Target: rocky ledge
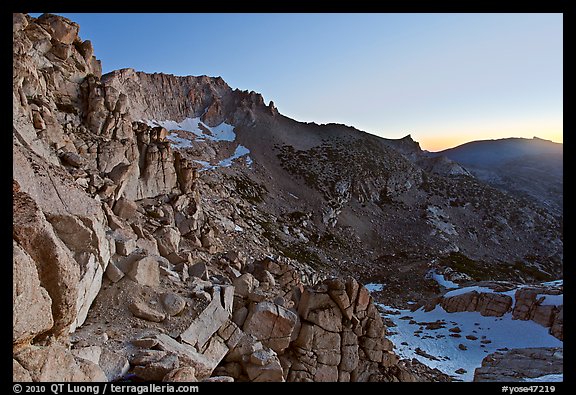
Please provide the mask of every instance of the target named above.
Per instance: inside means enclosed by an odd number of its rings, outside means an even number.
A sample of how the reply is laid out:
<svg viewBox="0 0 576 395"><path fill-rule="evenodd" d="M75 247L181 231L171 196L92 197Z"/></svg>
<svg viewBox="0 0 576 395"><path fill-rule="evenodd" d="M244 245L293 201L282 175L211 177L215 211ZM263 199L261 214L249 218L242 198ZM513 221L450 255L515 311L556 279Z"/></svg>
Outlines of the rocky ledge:
<svg viewBox="0 0 576 395"><path fill-rule="evenodd" d="M549 329L550 334L563 341L563 285L551 283L547 285L517 285L505 282L482 282L475 286L447 292L439 302L443 309L450 313L468 311L478 311L484 316L493 316L500 317L511 311L513 319L524 320L531 320Z"/></svg>
<svg viewBox="0 0 576 395"><path fill-rule="evenodd" d="M486 356L482 362L482 367L475 369L474 382L488 381L493 382L549 381L562 381L563 371L563 349L559 348L527 348L525 349L515 349L504 352L499 352Z"/></svg>

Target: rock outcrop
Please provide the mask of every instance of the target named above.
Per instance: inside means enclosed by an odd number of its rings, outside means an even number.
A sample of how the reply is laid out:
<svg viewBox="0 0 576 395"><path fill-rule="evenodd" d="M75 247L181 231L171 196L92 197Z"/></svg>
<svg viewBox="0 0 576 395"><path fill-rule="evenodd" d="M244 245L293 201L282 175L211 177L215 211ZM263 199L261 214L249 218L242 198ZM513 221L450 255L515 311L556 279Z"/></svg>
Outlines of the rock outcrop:
<svg viewBox="0 0 576 395"><path fill-rule="evenodd" d="M486 356L482 362L482 366L476 369L474 373L474 382L480 382L486 381L495 382L518 382L550 375L563 375L563 350L558 348L527 348L525 349L513 349L506 352L499 352Z"/></svg>
<svg viewBox="0 0 576 395"><path fill-rule="evenodd" d="M68 335L85 321L89 308L99 291L103 275L111 257L111 245L106 233L108 224L100 202L86 193L86 162L78 155L76 134L70 130L81 126L80 110L82 101L80 83L88 74L101 75L100 63L93 57L91 43L78 38L78 25L64 18L46 14L36 20L21 14L14 14L13 111L13 211L14 279L13 346L15 359L32 380L51 381L80 380L106 380L96 364L85 363L73 356L65 346Z"/></svg>
<svg viewBox="0 0 576 395"><path fill-rule="evenodd" d="M52 301L46 289L42 286L40 282L36 265L30 256L15 242L13 242L13 344L20 346L31 342L34 337L47 331L53 327L54 323L51 309Z"/></svg>
<svg viewBox="0 0 576 395"><path fill-rule="evenodd" d="M484 316L493 316L500 317L507 313L511 313L513 319L526 320L531 320L545 327L550 328L550 334L563 341L563 285L522 286L516 289L510 284L487 283L488 286L493 287L494 291L479 291L472 289L468 292L460 292L456 295L450 296L449 292L439 302L443 309L450 313L468 311L478 311Z"/></svg>
<svg viewBox="0 0 576 395"><path fill-rule="evenodd" d="M563 300L562 287L558 288L547 288L530 287L517 290L515 296L516 303L512 312L513 319L528 320L532 320L545 327L550 327L550 333L558 339L563 340Z"/></svg>
<svg viewBox="0 0 576 395"><path fill-rule="evenodd" d="M288 378L292 381L376 381L381 369L389 368L397 364L398 358L392 351L392 344L385 336L385 326L367 290L350 277L345 281L333 279L327 280L312 288L307 288L302 292L298 305L298 312L302 323L299 334L294 341L291 356L287 359L290 364Z"/></svg>
<svg viewBox="0 0 576 395"><path fill-rule="evenodd" d="M448 312L475 311L479 312L484 316L495 316L500 317L511 310L513 302L511 296L494 293L471 291L471 292L444 298L441 302L441 306Z"/></svg>
<svg viewBox="0 0 576 395"><path fill-rule="evenodd" d="M76 381L83 382L87 381L102 382L107 381L107 377L101 368L96 364L88 360L75 356L64 346L58 343L54 343L47 346L40 347L36 346L27 347L13 356L23 370L21 374L27 375L23 371L27 372L32 381L47 382L72 382Z"/></svg>

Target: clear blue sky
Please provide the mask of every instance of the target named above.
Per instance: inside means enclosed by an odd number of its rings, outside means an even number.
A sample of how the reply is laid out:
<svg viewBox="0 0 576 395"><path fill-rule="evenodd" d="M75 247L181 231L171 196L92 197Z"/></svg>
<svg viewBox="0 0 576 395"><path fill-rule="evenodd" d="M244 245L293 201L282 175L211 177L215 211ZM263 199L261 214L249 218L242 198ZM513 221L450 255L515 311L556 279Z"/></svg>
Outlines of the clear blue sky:
<svg viewBox="0 0 576 395"><path fill-rule="evenodd" d="M281 113L300 121L343 123L388 138L399 138L409 133L424 149L438 150L472 140L508 137L540 137L562 142L563 120L563 14L60 14L80 24L80 36L93 42L97 58L101 60L104 72L127 67L148 72L161 72L179 75L199 75L220 76L233 88L252 90L262 93L266 101L273 100Z"/></svg>

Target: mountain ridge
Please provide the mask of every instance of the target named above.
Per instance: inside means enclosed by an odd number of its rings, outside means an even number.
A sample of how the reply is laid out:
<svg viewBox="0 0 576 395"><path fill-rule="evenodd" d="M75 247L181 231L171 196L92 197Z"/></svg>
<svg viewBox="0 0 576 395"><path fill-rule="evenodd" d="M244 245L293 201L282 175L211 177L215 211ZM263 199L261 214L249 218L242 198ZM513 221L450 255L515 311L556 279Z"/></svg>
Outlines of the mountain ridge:
<svg viewBox="0 0 576 395"><path fill-rule="evenodd" d="M534 137L533 139L517 138L510 138L494 140L485 140L470 142L450 149L428 154L433 157L444 156L462 165L480 180L510 193L528 198L558 215L561 215L563 208L562 190L563 186L563 144Z"/></svg>
<svg viewBox="0 0 576 395"><path fill-rule="evenodd" d="M455 146L446 148L436 151L426 151L432 154L437 154L441 152L446 151L460 147L466 145L473 143L486 142L490 142L513 141L531 141L547 143L563 145L563 143L559 143L554 141L543 138L536 136L531 137L533 138L521 137L503 137L499 138L487 139L473 140L462 143Z"/></svg>

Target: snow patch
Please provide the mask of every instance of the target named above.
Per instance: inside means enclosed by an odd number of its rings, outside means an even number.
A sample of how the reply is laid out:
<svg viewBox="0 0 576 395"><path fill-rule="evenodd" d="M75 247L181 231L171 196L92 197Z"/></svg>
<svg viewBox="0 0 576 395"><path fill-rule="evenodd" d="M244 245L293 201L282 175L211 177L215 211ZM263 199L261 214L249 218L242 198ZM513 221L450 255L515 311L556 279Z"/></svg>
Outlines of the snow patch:
<svg viewBox="0 0 576 395"><path fill-rule="evenodd" d="M224 123L222 123L212 128L208 128L203 122L202 125L211 130L213 137L215 141L235 141L236 135L233 130L234 130L234 126Z"/></svg>
<svg viewBox="0 0 576 395"><path fill-rule="evenodd" d="M369 283L364 285L367 290L371 293L372 292L378 292L383 290L384 288L384 284L373 283Z"/></svg>
<svg viewBox="0 0 576 395"><path fill-rule="evenodd" d="M169 132L178 131L190 132L193 136L189 139L181 137L171 132L167 138L176 148L192 148L192 141L202 141L209 140L217 142L231 142L235 141L236 137L233 126L224 122L216 126L211 127L202 122L200 117L195 118L186 118L179 122L172 120L140 120L152 127L160 126L166 128ZM241 157L246 156L246 164L250 167L253 163L252 159L248 156L251 150L239 144L231 156L222 160L218 164L213 165L205 161L197 160L194 161L203 166L199 171L213 170L220 167L228 167L232 166L233 162Z"/></svg>
<svg viewBox="0 0 576 395"><path fill-rule="evenodd" d="M541 377L529 378L525 378L521 381L528 382L563 382L563 374L548 374L550 375L539 376Z"/></svg>
<svg viewBox="0 0 576 395"><path fill-rule="evenodd" d="M178 136L177 135L169 134L167 138L175 147L183 149L184 148L191 148L192 144L191 140L185 139Z"/></svg>
<svg viewBox="0 0 576 395"><path fill-rule="evenodd" d="M459 288L459 285L449 280L445 279L444 275L438 273L434 270L431 271L426 274L426 278L430 278L436 281L439 285L449 289Z"/></svg>
<svg viewBox="0 0 576 395"><path fill-rule="evenodd" d="M389 333L388 338L395 344L395 352L402 358L415 358L432 368L437 368L445 373L466 381L472 381L475 368L481 367L481 362L484 357L500 348L551 347L563 347L563 342L550 335L548 329L532 321L513 320L510 312L502 317L485 317L477 312L466 312L448 313L439 305L429 312L421 308L413 312L409 310L399 310L379 304L384 310L395 311L401 313L386 315L397 326L388 328ZM435 329L426 329L426 325L419 325L418 322L435 322L442 321L445 328ZM449 329L458 326L461 330L460 337L452 337ZM416 353L417 348L438 359L432 360ZM455 373L460 367L468 371L461 375ZM467 350L460 350L459 344L466 346ZM467 339L466 336L475 336L476 340ZM409 316L411 320L400 318ZM419 329L421 333L413 333Z"/></svg>
<svg viewBox="0 0 576 395"><path fill-rule="evenodd" d="M230 142L235 141L236 136L233 126L225 123L222 123L214 127L210 127L201 121L199 117L195 118L186 118L179 122L172 120L143 120L141 121L152 127L161 126L165 128L169 131L180 130L189 132L193 134L198 138L211 140L214 141L228 141Z"/></svg>
<svg viewBox="0 0 576 395"><path fill-rule="evenodd" d="M233 229L237 232L243 232L244 230L243 228L238 225L235 225L235 229Z"/></svg>
<svg viewBox="0 0 576 395"><path fill-rule="evenodd" d="M559 286L563 286L563 279L559 279L561 280L556 280L548 282L541 283L543 284L541 285L548 286L552 286L554 287Z"/></svg>
<svg viewBox="0 0 576 395"><path fill-rule="evenodd" d="M228 158L222 160L218 163L217 167L229 167L231 166L233 161L240 158L241 157L250 153L249 149L241 145L238 145L233 155Z"/></svg>
<svg viewBox="0 0 576 395"><path fill-rule="evenodd" d="M563 294L557 295L539 294L538 293L537 298L538 299L542 297L546 298L542 301L541 305L547 305L558 306L563 305Z"/></svg>
<svg viewBox="0 0 576 395"><path fill-rule="evenodd" d="M217 168L217 166L211 165L209 162L200 160L192 160L195 162L201 165L203 167L198 171L201 172L209 170L212 170Z"/></svg>
<svg viewBox="0 0 576 395"><path fill-rule="evenodd" d="M213 165L207 161L197 160L193 160L203 167L198 171L202 172L203 171L212 170L223 167L228 167L232 166L233 162L241 157L249 154L251 150L239 144L236 148L234 153L229 157L222 160L215 165Z"/></svg>
<svg viewBox="0 0 576 395"><path fill-rule="evenodd" d="M204 167L209 167L211 166L209 162L200 160L195 160L193 161L203 166Z"/></svg>
<svg viewBox="0 0 576 395"><path fill-rule="evenodd" d="M446 299L447 298L472 292L475 291L479 293L493 293L495 292L491 288L478 286L469 286L471 287L466 287L450 291L443 295Z"/></svg>

